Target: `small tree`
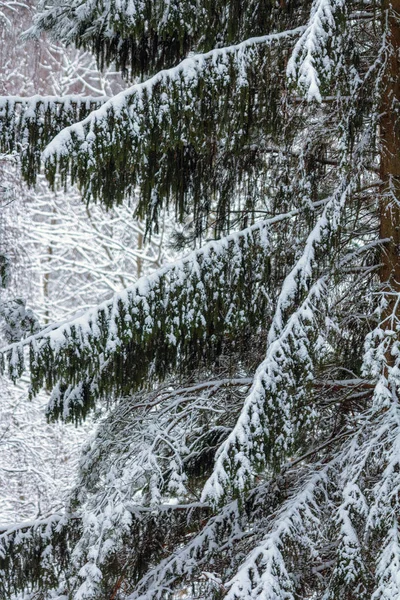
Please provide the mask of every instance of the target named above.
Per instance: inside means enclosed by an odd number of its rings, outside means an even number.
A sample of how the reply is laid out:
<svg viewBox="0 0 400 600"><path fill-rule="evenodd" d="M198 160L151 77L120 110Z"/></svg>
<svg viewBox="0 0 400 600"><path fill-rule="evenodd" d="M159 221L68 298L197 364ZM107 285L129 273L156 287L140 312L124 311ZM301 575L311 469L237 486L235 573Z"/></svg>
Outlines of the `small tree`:
<svg viewBox="0 0 400 600"><path fill-rule="evenodd" d="M399 353L399 146L399 1L320 0L213 2L53 2L43 4L31 33L45 32L66 43L94 51L101 65L114 62L123 73L142 80L109 100L77 97L1 99L1 150L20 152L25 179L33 184L43 160L50 185L77 183L86 201L99 201L110 207L139 192L136 214L147 223L147 234L156 229L163 210L172 206L180 223L192 219L192 231L202 246L182 260L151 275L76 320L33 335L3 350L3 365L16 380L24 370L24 349L28 348L33 395L43 387L52 388L48 417L80 421L104 399L110 409L83 454L78 484L65 513L2 532L2 596L25 591L33 598L154 600L162 598L293 599L391 599L399 597L398 493L400 488Z"/></svg>

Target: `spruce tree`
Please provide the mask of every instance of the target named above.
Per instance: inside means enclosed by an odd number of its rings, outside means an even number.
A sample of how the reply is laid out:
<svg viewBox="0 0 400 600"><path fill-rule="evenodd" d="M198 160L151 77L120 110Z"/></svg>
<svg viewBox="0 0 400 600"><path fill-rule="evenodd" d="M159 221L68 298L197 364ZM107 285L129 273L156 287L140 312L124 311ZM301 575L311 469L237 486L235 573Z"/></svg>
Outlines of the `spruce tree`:
<svg viewBox="0 0 400 600"><path fill-rule="evenodd" d="M399 532L400 450L399 198L400 0L165 1L107 0L45 0L29 35L47 34L60 41L93 51L102 67L114 62L126 78L138 81L113 98L58 97L2 98L0 104L0 151L21 153L23 177L32 185L43 164L50 186L78 184L84 200L111 206L138 196L134 209L152 235L164 210L173 211L178 222L190 223L197 250L158 271L74 321L48 327L2 350L2 367L15 380L29 367L32 395L44 387L51 391L47 417L78 422L100 406L108 409L83 452L77 484L64 513L5 529L0 536L0 591L3 598L130 600L193 599L262 600L394 600L400 596Z"/></svg>

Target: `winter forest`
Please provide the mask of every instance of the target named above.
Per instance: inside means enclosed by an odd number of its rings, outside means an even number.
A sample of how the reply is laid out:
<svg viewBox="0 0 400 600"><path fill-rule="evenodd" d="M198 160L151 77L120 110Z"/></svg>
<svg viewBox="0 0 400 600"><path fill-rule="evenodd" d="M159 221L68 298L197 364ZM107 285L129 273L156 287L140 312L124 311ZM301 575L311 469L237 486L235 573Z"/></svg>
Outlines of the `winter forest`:
<svg viewBox="0 0 400 600"><path fill-rule="evenodd" d="M400 0L0 0L0 600L400 600Z"/></svg>

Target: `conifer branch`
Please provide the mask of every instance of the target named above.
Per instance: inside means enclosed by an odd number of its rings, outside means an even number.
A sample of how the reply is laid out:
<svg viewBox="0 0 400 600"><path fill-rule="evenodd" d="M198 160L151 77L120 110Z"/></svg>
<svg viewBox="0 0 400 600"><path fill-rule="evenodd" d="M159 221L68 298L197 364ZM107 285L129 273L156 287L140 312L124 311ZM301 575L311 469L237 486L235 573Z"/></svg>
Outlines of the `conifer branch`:
<svg viewBox="0 0 400 600"><path fill-rule="evenodd" d="M270 254L269 232L271 227L294 216L294 211L258 223L247 229L207 245L175 264L162 268L153 275L143 278L135 285L82 316L61 326L46 328L43 332L30 336L18 343L2 349L3 369L8 365L9 373L14 380L24 371L24 348L29 347L32 389L35 394L44 383L51 388L57 384L51 410L52 416L78 419L83 417L92 406L90 384L85 382L93 381L93 393L101 395L125 395L144 385L145 374L151 369L160 377L175 364L178 357L181 367L186 355L192 366L197 351L204 360L206 346L205 329L210 319L202 317L207 310L214 314L212 327L215 336L220 335L220 343L232 332L237 337L240 331L240 316L236 311L243 302L248 309L248 297L252 298L255 319L261 318L261 324L268 316L270 299L261 290L261 281L268 285ZM110 369L122 375L120 380L108 376ZM98 349L100 360L93 362L93 347ZM254 258L257 247L259 254L259 268L255 267ZM211 356L218 338L214 338L209 349ZM163 318L158 310L161 301L164 307ZM246 268L249 260L252 265L251 272ZM132 349L126 354L126 344ZM128 364L131 374L127 380ZM248 327L247 316L243 326ZM220 304L216 299L222 294ZM232 272L233 262L237 269ZM235 313L230 309L235 305Z"/></svg>

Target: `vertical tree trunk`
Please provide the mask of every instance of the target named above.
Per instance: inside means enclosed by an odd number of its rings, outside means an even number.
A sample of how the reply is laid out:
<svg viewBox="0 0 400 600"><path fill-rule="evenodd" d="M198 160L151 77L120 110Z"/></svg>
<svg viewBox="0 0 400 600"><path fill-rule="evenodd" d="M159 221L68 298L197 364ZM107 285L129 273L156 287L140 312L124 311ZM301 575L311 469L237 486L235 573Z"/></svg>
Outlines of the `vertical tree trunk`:
<svg viewBox="0 0 400 600"><path fill-rule="evenodd" d="M387 294L388 305L384 314L386 330L393 328L396 310L396 296L400 291L400 116L399 112L400 100L400 0L383 0L384 18L388 20L388 47L387 66L382 101L382 113L380 137L381 141L381 159L380 174L382 182L382 195L380 211L380 236L390 240L383 248L381 258L380 279L384 290ZM394 357L390 355L387 359L389 365L393 364Z"/></svg>
<svg viewBox="0 0 400 600"><path fill-rule="evenodd" d="M142 275L143 265L143 259L139 257L137 259L137 276L138 280ZM143 234L140 231L138 234L137 247L140 253L143 249L144 238Z"/></svg>
<svg viewBox="0 0 400 600"><path fill-rule="evenodd" d="M53 248L50 244L47 249L47 257L46 261L48 265L48 270L45 271L43 277L43 294L46 308L44 315L44 325L49 324L50 320L50 311L48 307L50 300L49 298L50 294L49 289L50 285L51 271L51 264L53 252Z"/></svg>

